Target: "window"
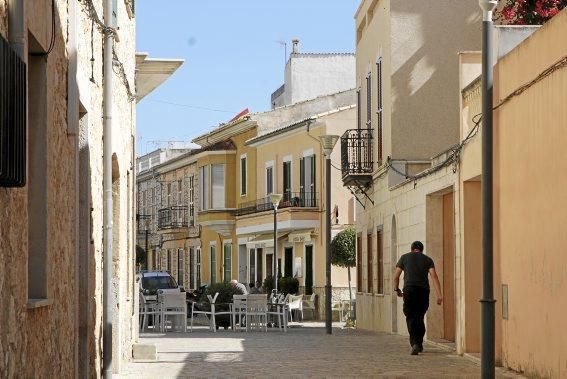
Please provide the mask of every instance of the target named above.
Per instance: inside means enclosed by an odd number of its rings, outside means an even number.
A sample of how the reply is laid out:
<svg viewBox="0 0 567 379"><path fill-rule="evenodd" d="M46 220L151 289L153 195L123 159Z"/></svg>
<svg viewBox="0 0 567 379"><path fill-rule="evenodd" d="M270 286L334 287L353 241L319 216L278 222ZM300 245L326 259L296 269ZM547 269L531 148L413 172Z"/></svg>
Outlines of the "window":
<svg viewBox="0 0 567 379"><path fill-rule="evenodd" d="M300 194L303 204L301 205L308 207L316 207L316 187L315 183L316 167L315 155L302 158L300 162Z"/></svg>
<svg viewBox="0 0 567 379"><path fill-rule="evenodd" d="M209 193L209 166L204 166L200 168L200 176L199 180L200 190L200 210L207 210L209 206L208 207L209 201L208 203Z"/></svg>
<svg viewBox="0 0 567 379"><path fill-rule="evenodd" d="M182 249L178 249L177 279L179 286L184 287L184 250Z"/></svg>
<svg viewBox="0 0 567 379"><path fill-rule="evenodd" d="M217 165L211 165L211 178L212 182L211 203L213 209L225 208L225 168L224 164L219 164Z"/></svg>
<svg viewBox="0 0 567 379"><path fill-rule="evenodd" d="M167 252L167 264L166 269L171 275L172 273L172 253L171 249L168 249Z"/></svg>
<svg viewBox="0 0 567 379"><path fill-rule="evenodd" d="M240 171L241 175L240 176L241 184L240 195L243 196L247 194L247 155L242 155L240 161Z"/></svg>
<svg viewBox="0 0 567 379"><path fill-rule="evenodd" d="M232 250L232 245L230 244L225 244L224 247L224 281L229 281L233 278L231 278Z"/></svg>
<svg viewBox="0 0 567 379"><path fill-rule="evenodd" d="M28 159L27 199L28 211L28 299L44 299L48 297L47 266L47 245L48 235L47 214L48 210L47 201L47 149L48 143L47 132L48 128L47 119L47 109L49 89L47 83L47 76L46 72L47 58L29 54L28 60ZM29 34L32 40L33 36Z"/></svg>
<svg viewBox="0 0 567 379"><path fill-rule="evenodd" d="M357 291L359 292L363 292L362 283L362 238L361 233L357 234L356 245L356 259L357 281Z"/></svg>
<svg viewBox="0 0 567 379"><path fill-rule="evenodd" d="M384 294L384 285L383 262L383 240L382 227L378 227L377 234L377 294Z"/></svg>
<svg viewBox="0 0 567 379"><path fill-rule="evenodd" d="M196 250L196 286L197 288L201 287L201 250L202 249L198 248Z"/></svg>
<svg viewBox="0 0 567 379"><path fill-rule="evenodd" d="M184 205L183 204L183 200L182 183L182 179L178 180L177 188L178 194L178 206Z"/></svg>
<svg viewBox="0 0 567 379"><path fill-rule="evenodd" d="M274 189L273 186L273 167L267 167L266 170L266 193L267 195L272 194Z"/></svg>
<svg viewBox="0 0 567 379"><path fill-rule="evenodd" d="M172 204L172 183L168 183L167 186L167 206L171 206Z"/></svg>
<svg viewBox="0 0 567 379"><path fill-rule="evenodd" d="M371 130L371 115L372 101L371 80L371 73L369 73L366 78L366 127Z"/></svg>
<svg viewBox="0 0 567 379"><path fill-rule="evenodd" d="M189 248L189 289L196 289L195 276L196 266L195 253L195 249L193 248Z"/></svg>
<svg viewBox="0 0 567 379"><path fill-rule="evenodd" d="M382 70L382 57L376 62L377 70L377 134L376 138L377 144L377 152L378 164L381 165L382 163L382 144L383 122L383 93Z"/></svg>
<svg viewBox="0 0 567 379"><path fill-rule="evenodd" d="M210 248L210 275L211 281L210 279L210 284L212 284L216 283L216 245L211 245Z"/></svg>
<svg viewBox="0 0 567 379"><path fill-rule="evenodd" d="M292 176L291 167L291 161L285 161L287 162L283 162L283 189L284 201L290 201L292 196L291 193L291 174Z"/></svg>
<svg viewBox="0 0 567 379"><path fill-rule="evenodd" d="M372 239L372 234L368 234L367 237L367 293L372 293L374 292L373 287L373 263L372 265L373 259L373 255L372 248L373 244Z"/></svg>

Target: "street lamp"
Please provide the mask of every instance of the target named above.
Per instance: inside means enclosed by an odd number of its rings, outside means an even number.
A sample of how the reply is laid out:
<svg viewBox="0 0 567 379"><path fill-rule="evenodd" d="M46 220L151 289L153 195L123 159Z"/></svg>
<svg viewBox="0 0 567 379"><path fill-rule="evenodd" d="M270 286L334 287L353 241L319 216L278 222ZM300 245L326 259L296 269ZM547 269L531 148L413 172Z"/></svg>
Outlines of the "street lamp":
<svg viewBox="0 0 567 379"><path fill-rule="evenodd" d="M492 28L493 30L492 13L497 4L497 0L479 0L479 4L483 12L482 43L482 168L482 219L483 273L483 297L480 301L482 306L481 315L482 342L481 355L481 376L485 379L495 377L495 301L493 297L493 174L492 166L493 162L493 148L492 144L493 122L492 110L493 106L492 94L493 84Z"/></svg>
<svg viewBox="0 0 567 379"><path fill-rule="evenodd" d="M326 220L326 234L325 238L326 246L326 275L325 298L325 321L327 334L332 334L332 314L331 267L331 212L330 208L331 200L331 154L335 145L339 139L339 135L324 135L320 137L322 149L325 156L326 164L325 176L326 180L326 198L325 202Z"/></svg>
<svg viewBox="0 0 567 379"><path fill-rule="evenodd" d="M274 275L273 273L274 279L274 286L275 292L277 295L277 283L278 277L277 272L278 268L277 259L277 209L280 202L283 196L282 194L277 194L273 193L269 195L270 200L273 205L274 209L274 253L273 257L274 263L273 261Z"/></svg>

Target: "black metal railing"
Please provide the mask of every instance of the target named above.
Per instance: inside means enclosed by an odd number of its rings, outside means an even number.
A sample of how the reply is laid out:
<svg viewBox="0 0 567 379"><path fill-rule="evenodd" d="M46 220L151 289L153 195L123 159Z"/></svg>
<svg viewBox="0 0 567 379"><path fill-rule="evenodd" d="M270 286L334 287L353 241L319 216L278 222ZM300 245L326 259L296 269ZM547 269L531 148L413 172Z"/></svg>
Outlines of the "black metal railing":
<svg viewBox="0 0 567 379"><path fill-rule="evenodd" d="M349 175L364 174L372 174L373 170L373 133L372 129L362 129L351 129L346 131L341 137L341 166L343 179Z"/></svg>
<svg viewBox="0 0 567 379"><path fill-rule="evenodd" d="M158 230L187 227L189 225L188 210L188 206L172 206L165 208L158 210Z"/></svg>
<svg viewBox="0 0 567 379"><path fill-rule="evenodd" d="M316 192L287 192L283 194L282 199L279 204L278 209L289 208L316 208L318 205L318 198ZM261 198L254 201L248 202L241 204L235 212L236 216L240 216L272 210L273 210L273 205L269 196L267 197Z"/></svg>
<svg viewBox="0 0 567 379"><path fill-rule="evenodd" d="M26 65L7 40L0 36L0 187L23 187L26 182L26 143L27 139L26 130Z"/></svg>

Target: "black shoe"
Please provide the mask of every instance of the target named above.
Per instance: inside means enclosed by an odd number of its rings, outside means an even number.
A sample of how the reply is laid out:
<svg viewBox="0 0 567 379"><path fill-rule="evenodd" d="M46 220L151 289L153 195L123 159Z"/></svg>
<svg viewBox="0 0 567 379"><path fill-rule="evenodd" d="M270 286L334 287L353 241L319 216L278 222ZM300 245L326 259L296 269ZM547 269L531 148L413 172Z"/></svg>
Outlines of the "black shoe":
<svg viewBox="0 0 567 379"><path fill-rule="evenodd" d="M423 344L419 343L421 344L418 344L418 349L419 353L422 353L424 349L423 348Z"/></svg>
<svg viewBox="0 0 567 379"><path fill-rule="evenodd" d="M419 353L419 346L417 344L414 344L413 346L412 344L411 355L418 355Z"/></svg>

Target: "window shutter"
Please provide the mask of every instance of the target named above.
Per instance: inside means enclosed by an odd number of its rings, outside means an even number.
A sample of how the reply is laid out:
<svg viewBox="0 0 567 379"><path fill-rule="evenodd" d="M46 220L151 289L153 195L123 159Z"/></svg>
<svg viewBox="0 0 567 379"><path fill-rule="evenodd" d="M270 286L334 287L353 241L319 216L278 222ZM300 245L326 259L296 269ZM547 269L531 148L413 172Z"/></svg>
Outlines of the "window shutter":
<svg viewBox="0 0 567 379"><path fill-rule="evenodd" d="M4 38L0 35L0 187L24 187L26 178L26 65Z"/></svg>
<svg viewBox="0 0 567 379"><path fill-rule="evenodd" d="M304 166L305 162L305 160L306 159L302 158L300 160L300 192L302 196L305 192L305 174L304 176L305 170Z"/></svg>
<svg viewBox="0 0 567 379"><path fill-rule="evenodd" d="M360 89L358 89L356 93L357 95L357 128L360 129L361 129L361 96Z"/></svg>

